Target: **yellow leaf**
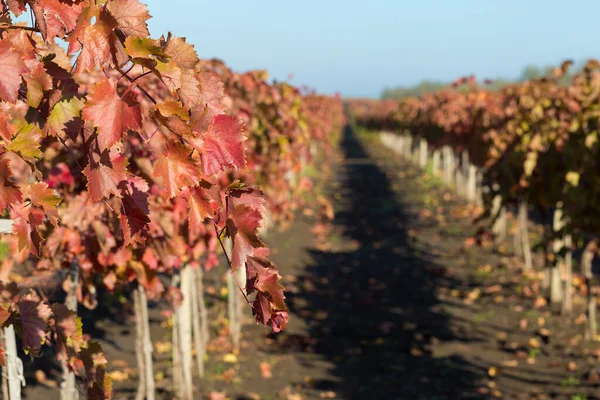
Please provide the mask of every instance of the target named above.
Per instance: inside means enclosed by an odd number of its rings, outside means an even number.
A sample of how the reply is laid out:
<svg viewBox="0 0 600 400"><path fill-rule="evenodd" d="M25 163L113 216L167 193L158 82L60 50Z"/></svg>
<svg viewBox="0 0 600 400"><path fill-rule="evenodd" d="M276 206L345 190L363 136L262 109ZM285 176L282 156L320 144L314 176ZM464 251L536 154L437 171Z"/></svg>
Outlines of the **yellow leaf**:
<svg viewBox="0 0 600 400"><path fill-rule="evenodd" d="M580 178L580 174L579 173L574 171L571 171L567 173L565 177L566 181L574 187L577 187L579 183Z"/></svg>
<svg viewBox="0 0 600 400"><path fill-rule="evenodd" d="M236 355L232 353L228 353L223 357L223 361L227 363L237 363L238 361L237 357Z"/></svg>

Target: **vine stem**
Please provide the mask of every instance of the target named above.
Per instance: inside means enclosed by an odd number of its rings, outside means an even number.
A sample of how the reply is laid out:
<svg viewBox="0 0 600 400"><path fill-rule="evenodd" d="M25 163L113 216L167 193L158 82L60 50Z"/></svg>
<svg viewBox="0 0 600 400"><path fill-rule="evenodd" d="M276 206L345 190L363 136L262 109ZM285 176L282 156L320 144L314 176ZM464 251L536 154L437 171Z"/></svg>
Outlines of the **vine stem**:
<svg viewBox="0 0 600 400"><path fill-rule="evenodd" d="M233 267L231 262L224 245L220 237L218 228L216 224L217 223L213 221L214 226L216 235L224 254L229 267L233 274ZM242 288L237 278L234 274L234 278L238 287L238 288L244 297L248 305L252 305L248 298L246 294Z"/></svg>
<svg viewBox="0 0 600 400"><path fill-rule="evenodd" d="M14 25L11 25L3 29L14 30L21 30L33 32L38 32L39 34L40 30L39 29L31 27Z"/></svg>
<svg viewBox="0 0 600 400"><path fill-rule="evenodd" d="M157 103L153 96L148 93L144 88L139 85L135 85L152 103L156 105ZM135 83L135 79L130 77L126 72L122 71L119 67L115 67L118 72L122 74L122 76L126 78L129 82L134 83Z"/></svg>

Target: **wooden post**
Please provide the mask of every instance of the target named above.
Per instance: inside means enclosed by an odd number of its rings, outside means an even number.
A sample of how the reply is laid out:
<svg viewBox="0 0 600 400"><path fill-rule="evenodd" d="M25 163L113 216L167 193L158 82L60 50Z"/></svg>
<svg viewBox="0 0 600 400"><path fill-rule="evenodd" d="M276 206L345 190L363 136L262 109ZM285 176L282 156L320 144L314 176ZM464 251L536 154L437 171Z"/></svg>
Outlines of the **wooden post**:
<svg viewBox="0 0 600 400"><path fill-rule="evenodd" d="M568 315L572 312L572 246L572 236L569 234L565 234L564 239L564 244L567 249L567 252L564 259L566 270L565 280L564 285L564 295L562 313Z"/></svg>
<svg viewBox="0 0 600 400"><path fill-rule="evenodd" d="M475 202L477 194L477 169L474 165L470 164L468 167L468 171L467 194L467 200L471 202Z"/></svg>
<svg viewBox="0 0 600 400"><path fill-rule="evenodd" d="M563 239L554 238L552 247L555 257L555 261L550 274L550 302L554 304L562 303L563 298L561 268L562 260L559 254L563 246ZM555 237L564 227L563 218L562 206L559 202L556 207L553 217L553 229Z"/></svg>
<svg viewBox="0 0 600 400"><path fill-rule="evenodd" d="M204 299L203 276L203 267L200 266L194 270L195 286L195 290L192 291L193 298L192 311L192 318L194 322L193 327L194 344L196 349L196 359L199 378L205 377L204 358L206 352L206 345L208 342L208 326L206 305Z"/></svg>
<svg viewBox="0 0 600 400"><path fill-rule="evenodd" d="M595 340L597 335L596 308L596 299L592 292L592 279L593 281L592 263L595 253L597 250L597 241L594 239L587 244L582 255L581 263L582 273L584 276L587 289L587 327L585 337L590 340Z"/></svg>
<svg viewBox="0 0 600 400"><path fill-rule="evenodd" d="M136 356L138 364L139 378L138 390L136 396L136 400L155 400L155 385L153 371L152 351L153 351L149 328L149 324L147 300L146 294L143 286L138 285L133 294L134 302L136 325Z"/></svg>
<svg viewBox="0 0 600 400"><path fill-rule="evenodd" d="M483 179L483 172L478 170L477 172L476 187L477 187L476 192L476 205L480 207L483 207L484 203L484 199L483 198L484 194Z"/></svg>
<svg viewBox="0 0 600 400"><path fill-rule="evenodd" d="M440 151L441 150L437 149L433 151L432 160L432 174L435 176L440 176L441 163L441 156Z"/></svg>
<svg viewBox="0 0 600 400"><path fill-rule="evenodd" d="M233 346L235 351L238 352L240 347L241 333L241 294L239 291L238 282L240 282L239 277L243 274L245 277L245 268L243 272L241 267L239 270L234 273L229 271L227 275L228 299L228 309L229 331ZM224 246L228 254L231 254L233 246L231 238L226 238L225 241Z"/></svg>
<svg viewBox="0 0 600 400"><path fill-rule="evenodd" d="M23 373L23 365L21 360L18 356L16 344L16 339L14 326L12 324L4 328L5 349L6 365L9 399L12 400L21 400L21 387L25 387L25 379Z"/></svg>
<svg viewBox="0 0 600 400"><path fill-rule="evenodd" d="M494 222L492 230L495 236L495 240L497 245L503 243L506 239L507 226L506 209L502 204L502 199L500 195L495 195L493 199L492 206L492 216L496 218Z"/></svg>
<svg viewBox="0 0 600 400"><path fill-rule="evenodd" d="M75 374L70 370L66 361L61 361L61 365L63 373L63 380L61 383L61 390L60 392L61 400L78 400L80 396L76 386L76 381ZM77 313L77 308L78 304L77 297L77 291L79 283L79 270L78 263L72 262L69 280L69 286L65 301L65 304L68 309Z"/></svg>
<svg viewBox="0 0 600 400"><path fill-rule="evenodd" d="M427 167L428 159L428 145L427 141L423 138L420 139L419 156L419 164L420 168L424 169Z"/></svg>
<svg viewBox="0 0 600 400"><path fill-rule="evenodd" d="M529 240L528 223L528 210L527 201L524 197L519 201L518 218L518 228L520 232L520 236L522 249L522 253L524 260L524 271L531 271L533 267L532 262L532 256L530 244Z"/></svg>
<svg viewBox="0 0 600 400"><path fill-rule="evenodd" d="M178 341L180 349L180 358L182 378L181 382L181 386L178 391L180 400L193 400L192 360L192 309L193 297L192 293L195 285L194 273L191 266L187 265L182 268L180 278L180 289L183 295L182 303L176 312L178 314L177 321L179 325L177 331L179 337Z"/></svg>

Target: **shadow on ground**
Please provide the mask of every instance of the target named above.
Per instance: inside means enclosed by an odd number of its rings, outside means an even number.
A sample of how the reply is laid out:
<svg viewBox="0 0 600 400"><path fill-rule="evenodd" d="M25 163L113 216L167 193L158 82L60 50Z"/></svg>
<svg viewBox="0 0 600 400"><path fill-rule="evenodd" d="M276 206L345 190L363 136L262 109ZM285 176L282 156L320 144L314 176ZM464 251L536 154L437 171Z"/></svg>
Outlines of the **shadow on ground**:
<svg viewBox="0 0 600 400"><path fill-rule="evenodd" d="M387 176L367 154L349 126L345 130L341 145L345 160L339 171L341 184L335 222L343 232L342 243L351 243L351 248L337 252L311 251L313 262L298 279L298 292L289 296L290 311L297 315L313 314L308 320L307 334L316 341L312 350L332 362L331 379L322 379L313 383L317 390L332 390L343 398L354 399L374 398L383 399L435 399L480 398L475 391L482 372L461 358L459 345L436 354L431 352L431 344L440 341L467 341L472 339L457 338L449 328L447 318L437 303L435 293L438 281L443 279L445 287L453 285L444 274L444 268L435 264L431 256L416 251L412 246L408 226L414 223L405 211L402 202L392 190Z"/></svg>

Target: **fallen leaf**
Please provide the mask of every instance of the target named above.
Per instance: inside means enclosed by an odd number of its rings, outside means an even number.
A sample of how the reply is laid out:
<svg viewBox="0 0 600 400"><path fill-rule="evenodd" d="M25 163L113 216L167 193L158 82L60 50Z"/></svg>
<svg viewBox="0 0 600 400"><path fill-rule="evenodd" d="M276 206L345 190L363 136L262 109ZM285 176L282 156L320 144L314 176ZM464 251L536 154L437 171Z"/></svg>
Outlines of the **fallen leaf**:
<svg viewBox="0 0 600 400"><path fill-rule="evenodd" d="M262 378L267 379L271 379L272 377L271 366L269 363L262 361L259 365L259 367Z"/></svg>

